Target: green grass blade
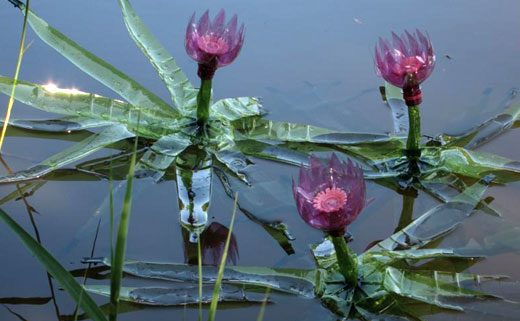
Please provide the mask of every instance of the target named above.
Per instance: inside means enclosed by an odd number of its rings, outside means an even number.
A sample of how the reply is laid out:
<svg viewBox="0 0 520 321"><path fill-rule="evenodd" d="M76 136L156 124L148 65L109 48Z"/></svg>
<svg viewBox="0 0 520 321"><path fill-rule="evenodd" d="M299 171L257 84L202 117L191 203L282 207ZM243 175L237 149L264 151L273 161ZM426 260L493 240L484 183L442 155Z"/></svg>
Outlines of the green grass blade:
<svg viewBox="0 0 520 321"><path fill-rule="evenodd" d="M229 230L226 241L219 268L217 280L216 280L212 299L209 312L208 321L213 321L215 317L218 303L219 299L219 294L222 282L222 280L226 263L228 251L232 233L237 207L238 193L235 196L231 221L229 226Z"/></svg>
<svg viewBox="0 0 520 321"><path fill-rule="evenodd" d="M265 296L260 309L257 319L257 321L263 321L265 312L265 309L268 301L270 290L270 288L266 288Z"/></svg>
<svg viewBox="0 0 520 321"><path fill-rule="evenodd" d="M119 298L121 286L121 282L126 249L126 243L128 232L132 199L132 191L134 174L136 159L136 153L138 141L136 136L134 147L134 152L132 156L127 182L127 186L120 219L114 255L112 259L113 265L111 271L110 307L109 318L112 321L117 320L117 316L119 303Z"/></svg>
<svg viewBox="0 0 520 321"><path fill-rule="evenodd" d="M22 60L23 55L24 51L24 46L26 34L27 26L27 14L29 11L30 4L30 0L27 0L25 8L25 15L23 25L21 38L20 42L18 58L15 70L13 85L11 90L6 112L5 121L2 128L0 138L0 151L1 151L6 133L14 101L15 91Z"/></svg>
<svg viewBox="0 0 520 321"><path fill-rule="evenodd" d="M185 104L185 91L188 89L193 89L193 87L184 73L177 65L174 59L153 35L138 16L128 0L118 0L123 14L124 21L130 35L144 54L149 60L163 81L169 91L172 100L178 109L182 110Z"/></svg>
<svg viewBox="0 0 520 321"><path fill-rule="evenodd" d="M103 313L89 295L85 292L81 286L68 271L64 269L62 265L47 251L5 212L0 208L0 217L4 222L18 237L24 245L45 268L48 272L64 289L70 296L89 316L92 320L99 321L107 321Z"/></svg>
<svg viewBox="0 0 520 321"><path fill-rule="evenodd" d="M44 20L31 11L29 11L28 22L37 35L46 43L82 70L114 91L131 103L155 111L161 111L171 115L179 114L169 105L160 98L143 86L116 68L82 47L51 26ZM25 10L25 5L20 7Z"/></svg>

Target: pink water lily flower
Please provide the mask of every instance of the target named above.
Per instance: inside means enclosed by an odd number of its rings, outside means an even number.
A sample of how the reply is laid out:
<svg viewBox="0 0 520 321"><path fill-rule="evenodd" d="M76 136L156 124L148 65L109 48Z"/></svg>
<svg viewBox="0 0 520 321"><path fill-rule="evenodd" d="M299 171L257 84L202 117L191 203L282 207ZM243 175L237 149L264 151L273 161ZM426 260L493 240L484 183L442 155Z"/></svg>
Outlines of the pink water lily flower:
<svg viewBox="0 0 520 321"><path fill-rule="evenodd" d="M221 9L211 22L209 18L209 12L207 11L201 16L197 23L195 23L195 12L189 22L187 27L185 41L185 47L188 54L194 60L199 63L199 76L204 79L211 79L216 69L229 64L235 60L241 50L244 38L244 24L237 30L237 15L234 15L225 25L225 11Z"/></svg>
<svg viewBox="0 0 520 321"><path fill-rule="evenodd" d="M298 184L293 183L293 192L299 214L305 222L314 228L329 232L333 236L339 236L345 234L347 226L355 220L365 206L365 195L366 187L362 169L354 164L349 160L345 162L340 161L336 155L332 154L325 163L315 156L311 156L310 168L300 167Z"/></svg>
<svg viewBox="0 0 520 321"><path fill-rule="evenodd" d="M414 35L407 31L399 37L396 33L392 33L392 43L379 37L379 43L375 50L375 61L377 74L393 85L404 89L404 90L419 86L432 73L435 63L435 57L430 39L417 29Z"/></svg>

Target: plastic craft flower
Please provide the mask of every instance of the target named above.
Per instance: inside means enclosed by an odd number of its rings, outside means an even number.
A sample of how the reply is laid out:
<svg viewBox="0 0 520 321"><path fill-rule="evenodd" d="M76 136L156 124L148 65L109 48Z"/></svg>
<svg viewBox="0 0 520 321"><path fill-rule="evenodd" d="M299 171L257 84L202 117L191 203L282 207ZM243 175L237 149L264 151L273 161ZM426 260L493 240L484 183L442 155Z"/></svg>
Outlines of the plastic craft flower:
<svg viewBox="0 0 520 321"><path fill-rule="evenodd" d="M405 89L409 87L417 86L430 76L433 70L435 63L435 58L432 45L429 38L423 34L418 29L413 36L407 31L400 37L396 34L392 32L392 43L379 37L379 46L376 45L375 52L375 62L378 76L383 77L386 81L395 86Z"/></svg>
<svg viewBox="0 0 520 321"><path fill-rule="evenodd" d="M217 68L230 64L238 55L241 49L244 38L244 24L237 31L237 15L233 16L225 26L225 11L221 10L210 22L208 10L203 14L197 23L194 22L195 16L195 12L187 25L185 41L185 47L187 52L190 57L199 63L199 75L202 79L207 74L200 75L202 66L207 68L211 77ZM201 71L204 72L204 67Z"/></svg>
<svg viewBox="0 0 520 321"><path fill-rule="evenodd" d="M355 220L366 204L365 199L366 187L362 169L354 165L350 160L346 163L339 160L336 155L332 154L325 163L316 157L311 155L310 168L300 167L299 180L297 185L293 182L293 192L299 214L305 222L314 228L329 232L334 236L339 236L344 234L348 225Z"/></svg>

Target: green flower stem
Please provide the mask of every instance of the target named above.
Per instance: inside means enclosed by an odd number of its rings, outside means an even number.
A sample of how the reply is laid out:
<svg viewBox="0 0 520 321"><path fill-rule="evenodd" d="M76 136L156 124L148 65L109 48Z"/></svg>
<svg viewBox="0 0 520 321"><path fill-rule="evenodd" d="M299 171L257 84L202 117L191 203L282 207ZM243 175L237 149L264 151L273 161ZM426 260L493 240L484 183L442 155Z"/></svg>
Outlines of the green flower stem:
<svg viewBox="0 0 520 321"><path fill-rule="evenodd" d="M419 158L421 153L419 146L419 144L421 137L420 118L419 105L408 106L409 124L409 130L407 143L407 147L408 155L414 158Z"/></svg>
<svg viewBox="0 0 520 321"><path fill-rule="evenodd" d="M201 86L197 98L197 122L200 127L206 124L209 118L209 106L211 97L212 79L201 79Z"/></svg>
<svg viewBox="0 0 520 321"><path fill-rule="evenodd" d="M349 248L343 236L332 236L332 242L333 242L341 274L344 276L345 280L349 286L354 287L356 286L358 281L357 264L356 256L354 252Z"/></svg>

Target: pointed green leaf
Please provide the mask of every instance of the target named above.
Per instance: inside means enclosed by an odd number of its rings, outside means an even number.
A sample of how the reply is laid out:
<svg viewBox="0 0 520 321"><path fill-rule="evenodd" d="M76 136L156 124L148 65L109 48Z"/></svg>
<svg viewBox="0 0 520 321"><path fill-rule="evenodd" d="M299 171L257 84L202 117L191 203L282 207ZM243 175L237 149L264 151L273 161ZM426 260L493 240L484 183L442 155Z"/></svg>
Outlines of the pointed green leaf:
<svg viewBox="0 0 520 321"><path fill-rule="evenodd" d="M256 116L261 116L265 114L263 107L262 101L258 98L254 97L240 97L236 98L228 98L219 100L213 104L210 108L211 112L217 115L217 117L223 118L232 121L247 117Z"/></svg>
<svg viewBox="0 0 520 321"><path fill-rule="evenodd" d="M138 16L128 0L119 0L119 4L121 8L125 24L130 35L142 51L152 64L168 89L172 100L180 111L182 110L186 102L185 100L186 90L193 89L193 87L184 73L177 65L174 59L153 35Z"/></svg>
<svg viewBox="0 0 520 321"><path fill-rule="evenodd" d="M167 115L173 116L177 115L176 111L168 104L140 84L100 58L86 50L57 30L52 27L48 23L31 11L30 10L28 20L30 25L37 35L45 42L82 70L117 93L132 104L140 106L156 112L161 112ZM21 10L25 9L25 6L21 6Z"/></svg>
<svg viewBox="0 0 520 321"><path fill-rule="evenodd" d="M42 110L54 113L92 119L91 125L98 121L105 121L124 125L140 134L149 138L158 138L162 135L170 132L179 130L178 121L167 114L163 112L150 110L141 106L137 106L115 99L111 99L96 95L75 90L63 89L55 87L45 86L23 81L18 81L16 88L15 99L29 105ZM8 93L12 87L13 81L11 78L0 76L0 92Z"/></svg>

